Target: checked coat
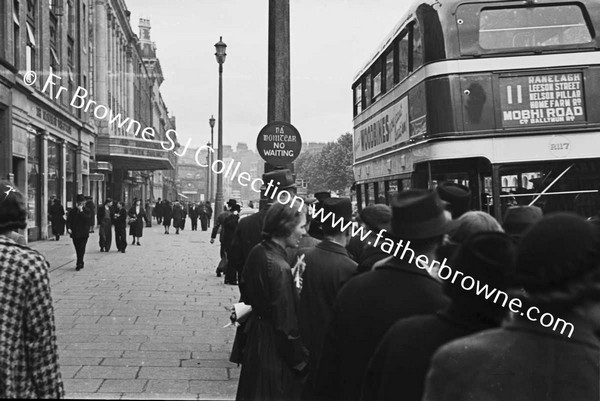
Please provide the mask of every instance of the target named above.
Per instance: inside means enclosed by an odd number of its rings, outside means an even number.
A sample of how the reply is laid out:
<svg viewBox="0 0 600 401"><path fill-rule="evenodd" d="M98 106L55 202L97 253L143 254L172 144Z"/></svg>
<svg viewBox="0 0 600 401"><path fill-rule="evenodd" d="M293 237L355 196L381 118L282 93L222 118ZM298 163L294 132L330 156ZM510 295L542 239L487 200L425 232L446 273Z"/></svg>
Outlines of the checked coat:
<svg viewBox="0 0 600 401"><path fill-rule="evenodd" d="M58 363L54 316L49 283L49 265L42 255L26 246L20 245L0 234L0 398L61 398L65 395Z"/></svg>

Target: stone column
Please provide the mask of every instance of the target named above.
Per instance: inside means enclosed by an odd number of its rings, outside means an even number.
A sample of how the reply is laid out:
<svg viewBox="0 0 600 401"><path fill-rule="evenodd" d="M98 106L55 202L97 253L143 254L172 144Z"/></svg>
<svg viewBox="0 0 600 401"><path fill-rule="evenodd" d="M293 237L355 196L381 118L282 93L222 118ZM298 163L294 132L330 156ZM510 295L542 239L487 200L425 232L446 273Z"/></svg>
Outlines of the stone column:
<svg viewBox="0 0 600 401"><path fill-rule="evenodd" d="M107 105L107 85L108 73L107 69L108 57L108 19L107 0L95 0L95 19L94 23L95 31L94 43L95 47L94 51L95 57L95 100L100 104Z"/></svg>

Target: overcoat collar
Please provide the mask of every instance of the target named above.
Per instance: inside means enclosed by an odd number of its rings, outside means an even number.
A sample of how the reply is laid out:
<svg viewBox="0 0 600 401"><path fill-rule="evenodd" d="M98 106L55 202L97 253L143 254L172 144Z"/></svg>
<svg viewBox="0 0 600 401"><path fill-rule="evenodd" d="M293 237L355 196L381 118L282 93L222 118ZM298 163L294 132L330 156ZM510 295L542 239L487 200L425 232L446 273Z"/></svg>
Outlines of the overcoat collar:
<svg viewBox="0 0 600 401"><path fill-rule="evenodd" d="M286 259L287 255L286 251L282 246L271 240L265 240L264 239L263 244L267 250L271 250L279 255L284 259Z"/></svg>
<svg viewBox="0 0 600 401"><path fill-rule="evenodd" d="M410 263L393 256L391 256L378 262L373 268L374 271L387 269L388 270L393 270L406 273L415 275L425 277L438 283L426 270L418 268L415 264Z"/></svg>
<svg viewBox="0 0 600 401"><path fill-rule="evenodd" d="M347 251L343 246L332 241L326 240L324 240L315 246L318 248L325 251L334 253L349 257L349 255Z"/></svg>
<svg viewBox="0 0 600 401"><path fill-rule="evenodd" d="M592 347L600 351L600 341L593 331L589 323L582 318L574 314L570 314L567 316L560 317L567 322L573 324L574 329L571 337L568 337L570 330L567 326L562 335L560 331L553 331L551 327L543 327L539 321L531 321L521 316L517 316L512 320L506 320L503 325L505 329L513 331L518 331L534 333L540 335L562 340L567 342L572 341Z"/></svg>

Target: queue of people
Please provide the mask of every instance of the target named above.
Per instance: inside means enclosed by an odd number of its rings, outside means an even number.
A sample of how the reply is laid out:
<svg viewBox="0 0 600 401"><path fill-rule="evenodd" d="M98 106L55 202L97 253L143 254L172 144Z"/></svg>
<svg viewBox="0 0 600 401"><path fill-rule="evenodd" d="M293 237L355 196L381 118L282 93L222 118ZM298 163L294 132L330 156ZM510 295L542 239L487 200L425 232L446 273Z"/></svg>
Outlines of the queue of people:
<svg viewBox="0 0 600 401"><path fill-rule="evenodd" d="M571 213L557 213L544 216L536 206L514 206L508 209L502 223L487 213L470 210L470 189L447 181L434 190L408 190L397 193L390 205L367 205L356 217L356 223L373 232L358 243L351 235L351 226L344 223L353 218L350 199L326 197L289 204L278 203L279 196L271 196L257 213L239 221L227 252L228 265L238 271L240 300L252 307L252 312L237 330L230 360L242 365L236 400L474 400L530 400L597 399L600 389L600 225ZM486 286L516 298L526 307L536 307L562 321L574 323L575 333L563 333L491 300L465 288L460 280L441 280L441 261ZM262 180L280 182L279 189L296 194L290 171L280 170L265 174ZM310 205L333 213L339 221L311 222L305 206ZM400 244L394 253L382 244ZM424 261L439 261L425 268Z"/></svg>

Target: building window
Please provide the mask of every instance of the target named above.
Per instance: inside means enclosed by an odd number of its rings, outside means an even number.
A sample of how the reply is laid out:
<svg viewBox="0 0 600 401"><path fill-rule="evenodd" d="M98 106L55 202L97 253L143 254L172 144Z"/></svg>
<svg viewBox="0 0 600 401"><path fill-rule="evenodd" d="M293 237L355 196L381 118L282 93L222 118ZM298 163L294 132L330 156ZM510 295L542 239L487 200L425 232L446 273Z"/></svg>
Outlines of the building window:
<svg viewBox="0 0 600 401"><path fill-rule="evenodd" d="M36 65L36 53L35 49L36 47L35 34L33 29L29 21L26 23L27 31L27 35L26 58L26 71L35 71Z"/></svg>
<svg viewBox="0 0 600 401"><path fill-rule="evenodd" d="M372 96L371 85L371 75L372 74L368 73L365 78L365 91L364 96L365 104L365 108L369 106L371 103Z"/></svg>
<svg viewBox="0 0 600 401"><path fill-rule="evenodd" d="M19 10L19 0L14 0L13 3L13 60L15 68L19 69L20 65L19 59L20 39L20 33Z"/></svg>
<svg viewBox="0 0 600 401"><path fill-rule="evenodd" d="M30 133L28 137L28 161L27 166L28 174L27 183L28 189L27 220L28 220L27 224L29 228L37 227L37 217L38 204L37 200L38 194L38 188L40 188L40 162L38 137L34 134Z"/></svg>
<svg viewBox="0 0 600 401"><path fill-rule="evenodd" d="M48 172L47 176L48 182L48 195L50 196L55 195L60 198L62 191L61 162L61 154L60 149L61 145L49 139L48 144Z"/></svg>

